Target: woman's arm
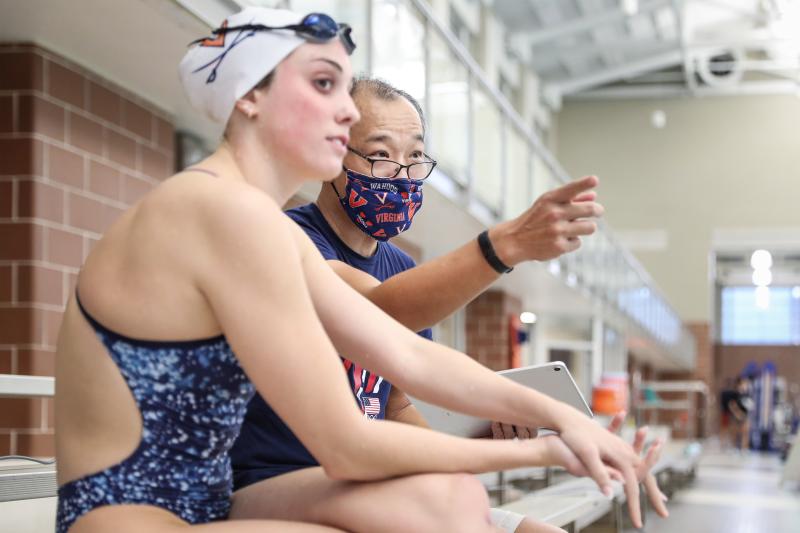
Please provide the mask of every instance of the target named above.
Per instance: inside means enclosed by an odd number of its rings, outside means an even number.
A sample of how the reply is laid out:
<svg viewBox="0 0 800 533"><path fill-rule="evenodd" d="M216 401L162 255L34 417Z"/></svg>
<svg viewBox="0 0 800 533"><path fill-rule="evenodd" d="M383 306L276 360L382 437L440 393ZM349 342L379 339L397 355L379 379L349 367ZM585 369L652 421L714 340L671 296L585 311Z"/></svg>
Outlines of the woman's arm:
<svg viewBox="0 0 800 533"><path fill-rule="evenodd" d="M385 377L405 391L422 400L475 416L522 426L556 428L564 441L585 466L587 470L606 493L610 493L609 477L604 462L617 468L623 475L632 516L638 517L638 484L636 472L642 461L629 445L574 409L547 396L497 375L461 353L422 338L405 328L351 288L327 266L318 252L301 230L294 228L294 232L300 247L305 275L314 307L328 334L339 352L366 368Z"/></svg>
<svg viewBox="0 0 800 533"><path fill-rule="evenodd" d="M399 423L368 421L356 407L337 353L315 312L311 296L306 287L302 257L291 229L295 226L267 199L252 193L215 199L202 229L205 241L198 244L196 262L202 266L197 281L243 368L264 398L287 423L332 478L354 480L378 479L424 472L481 472L551 462L546 445L530 442L497 442L462 439ZM314 248L317 259L326 271L331 272ZM338 313L350 312L344 306Z"/></svg>
<svg viewBox="0 0 800 533"><path fill-rule="evenodd" d="M458 249L393 276L382 283L340 261L328 261L332 268L353 287L388 314L414 331L431 327L474 299L498 279L499 275L487 262L474 238ZM507 265L512 267L524 261L552 259L580 247L580 236L589 235L597 229L592 219L602 215L604 209L595 200L593 189L598 183L597 177L589 176L569 183L540 196L530 208L514 219L498 224L489 230L490 238L499 257Z"/></svg>
<svg viewBox="0 0 800 533"><path fill-rule="evenodd" d="M195 221L199 235L192 264L198 289L203 293L242 366L258 390L333 478L359 480L378 479L421 472L492 471L516 466L545 464L550 460L536 441L472 441L392 422L371 423L363 417L353 402L332 338L340 351L361 365L383 375L420 398L490 418L530 425L538 421L557 421L564 441L604 490L610 490L608 469L603 459L626 475L626 487L633 523L638 524L638 487L632 464L640 460L623 441L592 433L605 431L567 407L498 376L458 353L424 340L403 327L359 295L331 271L308 238L266 196L245 186L208 199L196 210L203 215ZM440 379L436 372L447 368L447 380ZM485 397L488 409L477 398Z"/></svg>

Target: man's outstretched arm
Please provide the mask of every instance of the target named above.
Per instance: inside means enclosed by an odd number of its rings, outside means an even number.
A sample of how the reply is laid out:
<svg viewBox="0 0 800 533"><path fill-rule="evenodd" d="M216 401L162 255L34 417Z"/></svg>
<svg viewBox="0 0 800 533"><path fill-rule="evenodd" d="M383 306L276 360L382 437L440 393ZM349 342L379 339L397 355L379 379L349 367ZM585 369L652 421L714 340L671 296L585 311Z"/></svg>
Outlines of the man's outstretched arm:
<svg viewBox="0 0 800 533"><path fill-rule="evenodd" d="M474 299L501 275L491 267L482 253L477 241L474 239L454 251L396 275L381 283L371 276L339 261L328 261L339 276L388 314L412 330L418 331L434 325ZM596 223L592 219L603 215L603 207L595 201L594 189L598 183L597 177L590 176L570 183L544 194L526 211L515 219L498 224L489 230L489 237L499 259L509 267L531 260L550 260L580 247L580 237L590 235L596 231Z"/></svg>

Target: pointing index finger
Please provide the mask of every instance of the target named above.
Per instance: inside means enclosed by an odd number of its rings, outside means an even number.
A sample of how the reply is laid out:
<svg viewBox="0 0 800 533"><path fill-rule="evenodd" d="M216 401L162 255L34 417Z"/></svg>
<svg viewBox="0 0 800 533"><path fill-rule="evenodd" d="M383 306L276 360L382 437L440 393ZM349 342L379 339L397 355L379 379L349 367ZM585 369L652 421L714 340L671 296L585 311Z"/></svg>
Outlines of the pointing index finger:
<svg viewBox="0 0 800 533"><path fill-rule="evenodd" d="M572 202L575 198L577 196L594 188L600 183L596 176L587 176L573 181L553 190L550 194L552 199L558 202L565 203Z"/></svg>

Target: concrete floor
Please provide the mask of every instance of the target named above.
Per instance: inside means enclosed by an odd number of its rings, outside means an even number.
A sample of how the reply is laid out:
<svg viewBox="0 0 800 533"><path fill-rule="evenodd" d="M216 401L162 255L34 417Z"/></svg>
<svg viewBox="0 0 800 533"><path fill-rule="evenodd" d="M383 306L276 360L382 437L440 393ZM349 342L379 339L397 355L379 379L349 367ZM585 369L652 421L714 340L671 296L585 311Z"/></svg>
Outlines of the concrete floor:
<svg viewBox="0 0 800 533"><path fill-rule="evenodd" d="M749 453L709 451L700 460L695 483L677 492L669 503L670 518L664 520L651 512L647 514L645 532L653 533L800 533L800 491L797 487L785 488L779 487L782 465L778 457L754 452Z"/></svg>

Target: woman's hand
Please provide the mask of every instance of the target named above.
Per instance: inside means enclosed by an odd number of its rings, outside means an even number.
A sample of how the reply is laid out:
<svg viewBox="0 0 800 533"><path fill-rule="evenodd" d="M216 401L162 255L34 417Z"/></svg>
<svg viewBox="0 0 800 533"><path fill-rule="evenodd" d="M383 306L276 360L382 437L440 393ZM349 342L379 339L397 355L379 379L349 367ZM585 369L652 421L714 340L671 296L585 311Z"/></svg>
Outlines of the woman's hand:
<svg viewBox="0 0 800 533"><path fill-rule="evenodd" d="M558 435L549 435L547 436L538 438L535 442L543 444L543 451L547 464L563 467L569 473L575 476L584 477L589 475L588 471L580 460L564 442ZM621 473L616 469L607 465L603 465L609 477L623 483L624 481Z"/></svg>
<svg viewBox="0 0 800 533"><path fill-rule="evenodd" d="M639 502L639 476L644 463L632 446L576 410L561 404L561 408L554 418L557 422L560 439L580 461L583 468L595 481L605 495L610 497L614 492L609 482L612 478L609 467L620 473L626 494L629 513L634 526L638 528L642 527L641 514Z"/></svg>
<svg viewBox="0 0 800 533"><path fill-rule="evenodd" d="M659 489L655 476L649 471L657 464L663 450L663 443L661 439L657 439L649 448L643 462L642 468L638 474L639 480L643 482L648 498L657 514L664 518L668 517L669 513L666 507L666 503L668 499ZM635 452L641 455L645 442L648 428L646 426L638 429L635 435L633 446ZM617 433L621 427L627 414L623 411L614 416L607 429L613 433Z"/></svg>

